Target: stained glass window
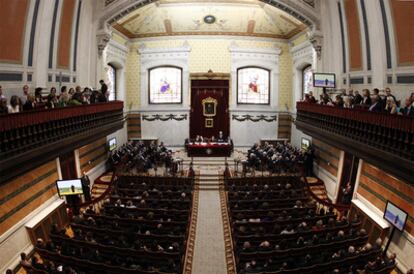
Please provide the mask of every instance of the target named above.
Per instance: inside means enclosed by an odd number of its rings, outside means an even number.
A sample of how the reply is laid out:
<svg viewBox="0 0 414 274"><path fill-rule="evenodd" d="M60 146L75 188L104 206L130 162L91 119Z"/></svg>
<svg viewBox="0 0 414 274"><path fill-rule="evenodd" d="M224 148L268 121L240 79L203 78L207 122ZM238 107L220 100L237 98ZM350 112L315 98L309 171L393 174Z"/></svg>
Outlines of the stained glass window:
<svg viewBox="0 0 414 274"><path fill-rule="evenodd" d="M110 64L108 64L107 71L107 81L106 81L108 88L109 98L108 96L109 101L117 100L116 99L116 69Z"/></svg>
<svg viewBox="0 0 414 274"><path fill-rule="evenodd" d="M266 69L255 67L247 67L243 68L239 68L237 72L237 104L269 104L270 100L269 94L270 90L270 71Z"/></svg>
<svg viewBox="0 0 414 274"><path fill-rule="evenodd" d="M182 103L182 69L177 67L165 66L163 67L159 67L153 68L149 70L149 104L170 103Z"/></svg>
<svg viewBox="0 0 414 274"><path fill-rule="evenodd" d="M303 85L302 90L302 99L304 99L304 95L309 93L309 91L312 91L313 87L312 70L312 66L310 65L303 69L302 76L303 77L302 80Z"/></svg>

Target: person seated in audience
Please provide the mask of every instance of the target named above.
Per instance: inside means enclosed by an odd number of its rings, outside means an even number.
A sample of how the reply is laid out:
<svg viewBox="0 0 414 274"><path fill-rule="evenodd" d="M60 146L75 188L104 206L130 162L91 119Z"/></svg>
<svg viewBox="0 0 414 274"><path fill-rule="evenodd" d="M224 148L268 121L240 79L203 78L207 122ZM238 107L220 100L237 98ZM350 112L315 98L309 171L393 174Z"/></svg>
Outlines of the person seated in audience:
<svg viewBox="0 0 414 274"><path fill-rule="evenodd" d="M0 84L0 101L2 99L6 99L6 98L3 93L2 87Z"/></svg>
<svg viewBox="0 0 414 274"><path fill-rule="evenodd" d="M32 265L31 264L27 257L26 253L20 253L20 265L24 267L24 268L28 268L30 269Z"/></svg>
<svg viewBox="0 0 414 274"><path fill-rule="evenodd" d="M61 88L61 92L59 98L59 106L61 107L66 107L71 97L69 93L67 92L67 88L66 86L62 86Z"/></svg>
<svg viewBox="0 0 414 274"><path fill-rule="evenodd" d="M30 93L27 97L26 103L23 106L23 111L28 111L36 109L36 101L35 96L34 96L31 94Z"/></svg>
<svg viewBox="0 0 414 274"><path fill-rule="evenodd" d="M22 105L21 101L19 97L15 95L13 95L10 100L10 105L8 105L8 112L9 114L14 113L18 113L22 111Z"/></svg>
<svg viewBox="0 0 414 274"><path fill-rule="evenodd" d="M372 247L374 250L378 250L381 249L382 245L382 240L381 238L377 238L375 242Z"/></svg>
<svg viewBox="0 0 414 274"><path fill-rule="evenodd" d="M368 110L374 112L382 112L383 110L382 104L380 100L381 100L379 96L380 95L373 95L371 98L372 103Z"/></svg>
<svg viewBox="0 0 414 274"><path fill-rule="evenodd" d="M405 100L404 107L400 108L399 112L397 113L400 115L408 116L410 117L414 117L414 107L413 103L412 103L410 98L408 98Z"/></svg>
<svg viewBox="0 0 414 274"><path fill-rule="evenodd" d="M354 92L353 105L360 105L362 103L363 99L364 98L360 95L358 90L355 90Z"/></svg>
<svg viewBox="0 0 414 274"><path fill-rule="evenodd" d="M296 233L292 226L291 225L287 225L287 227L283 230L281 231L280 235L289 235L294 234Z"/></svg>
<svg viewBox="0 0 414 274"><path fill-rule="evenodd" d="M354 105L355 104L354 100L355 98L354 94L354 90L353 89L349 89L348 91L348 95L347 93L346 98L349 98L350 105Z"/></svg>
<svg viewBox="0 0 414 274"><path fill-rule="evenodd" d="M320 104L324 105L328 105L328 104L332 103L332 101L330 97L329 98L329 94L325 91L323 91L323 92L320 96Z"/></svg>
<svg viewBox="0 0 414 274"><path fill-rule="evenodd" d="M397 114L398 110L396 102L392 97L385 97L387 98L386 100L385 111L390 114Z"/></svg>
<svg viewBox="0 0 414 274"><path fill-rule="evenodd" d="M342 108L344 107L344 98L339 95L336 95L335 98L335 102L334 100L333 105L337 107Z"/></svg>
<svg viewBox="0 0 414 274"><path fill-rule="evenodd" d="M3 115L8 114L7 99L5 98L0 98L0 115Z"/></svg>
<svg viewBox="0 0 414 274"><path fill-rule="evenodd" d="M42 95L42 88L39 87L35 89L35 95L34 93L35 99L36 104L41 105L43 102L44 104L44 101Z"/></svg>
<svg viewBox="0 0 414 274"><path fill-rule="evenodd" d="M362 105L367 107L371 106L372 103L370 93L368 89L363 89L362 92L363 94L361 103Z"/></svg>
<svg viewBox="0 0 414 274"><path fill-rule="evenodd" d="M50 90L50 92L47 97L46 107L49 109L50 109L54 108L59 107L59 100L57 96L56 88L54 87L53 86Z"/></svg>
<svg viewBox="0 0 414 274"><path fill-rule="evenodd" d="M316 225L312 227L312 231L319 231L324 229L323 221L322 220L318 220L315 224Z"/></svg>
<svg viewBox="0 0 414 274"><path fill-rule="evenodd" d="M78 106L82 105L83 101L82 94L81 92L73 92L75 93L71 94L71 97L67 103L68 106ZM73 90L73 88L70 89Z"/></svg>
<svg viewBox="0 0 414 274"><path fill-rule="evenodd" d="M350 96L346 96L344 99L343 106L343 108L353 108L352 100Z"/></svg>
<svg viewBox="0 0 414 274"><path fill-rule="evenodd" d="M388 87L386 87L385 90L385 100L389 100L387 99L390 98L396 103L397 103L396 97L391 93L391 89Z"/></svg>

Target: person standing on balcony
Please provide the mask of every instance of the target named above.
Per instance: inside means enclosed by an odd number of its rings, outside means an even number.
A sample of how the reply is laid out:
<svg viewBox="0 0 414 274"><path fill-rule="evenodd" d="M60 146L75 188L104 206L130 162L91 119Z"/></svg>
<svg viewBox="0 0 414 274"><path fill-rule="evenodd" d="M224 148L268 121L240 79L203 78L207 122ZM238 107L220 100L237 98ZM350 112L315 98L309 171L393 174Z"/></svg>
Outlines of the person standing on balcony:
<svg viewBox="0 0 414 274"><path fill-rule="evenodd" d="M89 201L91 200L90 189L90 180L88 176L85 171L83 171L83 175L81 179L82 188L85 200L85 201Z"/></svg>
<svg viewBox="0 0 414 274"><path fill-rule="evenodd" d="M104 80L100 80L99 82L101 85L101 90L100 90L102 94L106 99L108 96L108 87L105 83Z"/></svg>
<svg viewBox="0 0 414 274"><path fill-rule="evenodd" d="M24 85L23 88L23 96L19 99L21 100L21 104L25 104L27 100L27 98L29 94L29 87L28 85Z"/></svg>

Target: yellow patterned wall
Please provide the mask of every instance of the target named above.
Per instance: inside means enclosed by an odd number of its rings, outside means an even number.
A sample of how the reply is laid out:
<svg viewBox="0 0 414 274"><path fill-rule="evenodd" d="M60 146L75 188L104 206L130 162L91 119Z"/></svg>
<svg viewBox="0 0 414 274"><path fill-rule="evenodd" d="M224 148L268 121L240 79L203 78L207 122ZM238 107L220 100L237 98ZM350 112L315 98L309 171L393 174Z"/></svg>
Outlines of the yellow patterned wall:
<svg viewBox="0 0 414 274"><path fill-rule="evenodd" d="M126 104L127 110L133 109L134 110L139 109L140 103L140 57L137 50L137 44L130 46L128 56L126 62Z"/></svg>
<svg viewBox="0 0 414 274"><path fill-rule="evenodd" d="M125 39L120 35L116 33L113 33L111 39L123 45L128 41Z"/></svg>
<svg viewBox="0 0 414 274"><path fill-rule="evenodd" d="M302 34L298 36L291 41L293 45L294 46L298 45L308 40L308 37L306 33L302 33Z"/></svg>
<svg viewBox="0 0 414 274"><path fill-rule="evenodd" d="M210 69L216 72L231 73L231 56L229 50L230 44L234 41L239 47L246 48L273 48L275 45L282 50L279 61L280 61L279 106L280 110L285 110L285 103L291 108L292 71L292 60L287 43L271 41L266 41L262 40L258 41L242 39L228 39L212 37L208 39L193 38L195 39L169 39L163 40L141 41L132 43L130 47L130 52L127 61L127 107L132 103L132 109L139 109L140 99L139 93L140 75L140 69L139 56L137 52L137 47L143 42L147 48L172 48L182 46L186 40L191 48L189 60L189 69L190 73L199 72L206 72Z"/></svg>

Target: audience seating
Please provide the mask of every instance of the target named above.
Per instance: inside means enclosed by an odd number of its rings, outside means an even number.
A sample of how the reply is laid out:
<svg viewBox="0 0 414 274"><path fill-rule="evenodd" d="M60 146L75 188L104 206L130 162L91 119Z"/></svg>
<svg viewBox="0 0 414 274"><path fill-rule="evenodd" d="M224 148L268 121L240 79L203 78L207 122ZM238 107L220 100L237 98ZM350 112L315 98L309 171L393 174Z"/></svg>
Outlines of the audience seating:
<svg viewBox="0 0 414 274"><path fill-rule="evenodd" d="M51 265L61 265L80 273L182 273L191 213L194 180L187 178L132 176L120 176L110 196L104 203L99 212L95 212L92 208L87 209L82 215L74 217L70 225L73 232L73 237L68 237L64 231L51 231L51 242L41 243L36 246L35 250L45 262L30 269L34 273L41 273Z"/></svg>
<svg viewBox="0 0 414 274"><path fill-rule="evenodd" d="M291 176L269 176L263 177L225 178L225 188L227 192L227 199L228 211L231 225L233 245L237 271L239 273L356 273L356 269L364 269L368 262L375 260L382 252L381 247L367 245L368 237L364 229L360 229L361 223L355 215L350 219L338 216L332 208L322 209L316 205L307 187L299 177ZM389 273L396 264L392 262L382 268L368 273Z"/></svg>

